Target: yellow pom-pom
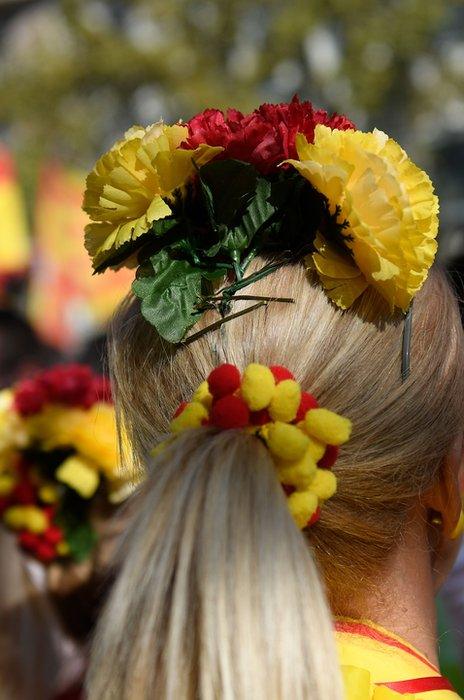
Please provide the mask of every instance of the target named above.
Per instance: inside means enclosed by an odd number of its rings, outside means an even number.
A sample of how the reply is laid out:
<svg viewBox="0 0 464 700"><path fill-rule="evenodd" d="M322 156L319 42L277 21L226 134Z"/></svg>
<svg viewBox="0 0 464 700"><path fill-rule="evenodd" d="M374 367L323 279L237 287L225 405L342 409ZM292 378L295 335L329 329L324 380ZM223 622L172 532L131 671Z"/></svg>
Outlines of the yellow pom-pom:
<svg viewBox="0 0 464 700"><path fill-rule="evenodd" d="M16 480L14 476L5 472L4 474L0 474L0 496L6 496L10 494L16 484Z"/></svg>
<svg viewBox="0 0 464 700"><path fill-rule="evenodd" d="M291 513L298 527L302 529L305 527L318 508L318 499L316 495L307 491L302 492L296 491L287 498L287 502Z"/></svg>
<svg viewBox="0 0 464 700"><path fill-rule="evenodd" d="M241 386L241 394L251 411L257 411L268 407L273 397L275 390L275 379L270 369L263 365L252 363L245 370L243 374Z"/></svg>
<svg viewBox="0 0 464 700"><path fill-rule="evenodd" d="M211 407L213 399L212 395L209 391L208 383L205 379L200 385L195 392L193 396L193 401L203 404L205 408L209 411Z"/></svg>
<svg viewBox="0 0 464 700"><path fill-rule="evenodd" d="M310 485L310 489L320 500L324 501L332 497L336 493L337 485L337 480L335 474L331 471L327 469L317 469L314 475L314 477Z"/></svg>
<svg viewBox="0 0 464 700"><path fill-rule="evenodd" d="M309 438L300 430L296 426L277 421L277 422L268 425L267 443L270 450L274 455L286 461L294 461L302 458L309 445Z"/></svg>
<svg viewBox="0 0 464 700"><path fill-rule="evenodd" d="M56 550L59 556L67 556L70 552L70 548L69 544L65 541L60 541L56 546Z"/></svg>
<svg viewBox="0 0 464 700"><path fill-rule="evenodd" d="M348 441L350 437L352 424L350 420L331 411L323 408L311 409L306 415L305 420L306 429L310 436L324 443L332 445L340 445Z"/></svg>
<svg viewBox="0 0 464 700"><path fill-rule="evenodd" d="M310 436L310 443L308 449L311 455L316 463L324 456L326 449L326 445L315 439Z"/></svg>
<svg viewBox="0 0 464 700"><path fill-rule="evenodd" d="M100 481L100 477L96 467L91 461L79 456L75 455L69 457L60 465L55 473L57 480L65 484L77 492L83 498L88 499L92 497L97 489Z"/></svg>
<svg viewBox="0 0 464 700"><path fill-rule="evenodd" d="M188 404L180 414L171 421L170 428L172 433L178 433L187 429L200 427L204 420L208 419L209 413L203 404L195 401Z"/></svg>
<svg viewBox="0 0 464 700"><path fill-rule="evenodd" d="M313 481L317 467L309 449L308 448L303 456L300 460L289 462L282 460L277 461L278 476L282 484L294 486L300 490L306 490Z"/></svg>
<svg viewBox="0 0 464 700"><path fill-rule="evenodd" d="M48 528L48 519L44 512L36 506L28 505L26 506L13 506L7 509L3 515L3 520L8 527L15 530L25 529L36 534L41 534Z"/></svg>
<svg viewBox="0 0 464 700"><path fill-rule="evenodd" d="M59 491L57 487L53 484L45 484L39 488L38 494L41 501L47 504L51 504L56 503L59 499Z"/></svg>
<svg viewBox="0 0 464 700"><path fill-rule="evenodd" d="M301 389L298 383L292 379L288 379L280 382L276 387L269 408L269 414L274 421L290 422L295 419L301 400Z"/></svg>

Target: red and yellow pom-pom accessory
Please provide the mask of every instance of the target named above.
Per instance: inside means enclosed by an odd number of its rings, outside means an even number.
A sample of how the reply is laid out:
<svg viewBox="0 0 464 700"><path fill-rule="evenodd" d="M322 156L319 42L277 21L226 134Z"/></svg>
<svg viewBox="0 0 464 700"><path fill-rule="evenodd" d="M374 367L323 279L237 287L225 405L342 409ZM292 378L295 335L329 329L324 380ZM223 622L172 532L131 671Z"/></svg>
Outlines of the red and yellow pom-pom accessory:
<svg viewBox="0 0 464 700"><path fill-rule="evenodd" d="M320 506L336 492L336 478L331 469L338 457L339 447L349 439L351 431L351 420L319 406L315 398L307 392L303 391L291 372L283 366L266 366L254 363L247 366L242 375L235 365L224 364L214 369L206 380L198 388L191 401L180 405L170 425L173 436L187 429L211 426L221 429L241 429L253 433L267 446L276 467L279 479L287 496L290 510L298 527L302 529L314 524L320 517Z"/></svg>
<svg viewBox="0 0 464 700"><path fill-rule="evenodd" d="M114 503L124 498L129 487L127 480L118 473L116 425L109 384L104 378L94 375L88 366L72 364L60 366L42 372L33 378L22 381L13 389L0 391L0 517L5 525L16 533L21 547L44 564L62 557L78 561L87 557L96 542L96 534L90 521L89 513L95 498L102 497Z"/></svg>

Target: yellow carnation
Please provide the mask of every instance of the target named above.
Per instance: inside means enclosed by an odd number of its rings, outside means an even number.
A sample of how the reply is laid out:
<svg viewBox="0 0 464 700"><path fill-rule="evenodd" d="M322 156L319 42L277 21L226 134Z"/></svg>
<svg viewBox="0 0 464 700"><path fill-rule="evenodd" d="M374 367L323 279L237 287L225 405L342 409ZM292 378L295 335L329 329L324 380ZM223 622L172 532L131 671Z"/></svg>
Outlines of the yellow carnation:
<svg viewBox="0 0 464 700"><path fill-rule="evenodd" d="M438 201L427 174L414 165L400 146L385 134L377 130L370 132L333 130L323 125L316 125L313 145L300 133L295 140L299 159L289 161L315 188L326 196L332 213L340 207L339 222L349 222L344 234L347 250L346 255L319 233L315 242L316 251L308 260L309 264L317 273L329 297L341 308L347 308L370 286L374 287L387 302L392 311L396 306L405 312L427 277L437 251Z"/></svg>
<svg viewBox="0 0 464 700"><path fill-rule="evenodd" d="M160 122L148 127L134 126L106 153L100 158L87 178L83 207L93 222L86 226L85 244L95 269L111 258L120 247L148 232L153 223L172 214L170 202L175 191L182 190L195 173L195 169L211 160L223 148L201 145L193 151L178 147L188 136L188 128L180 125L168 126Z"/></svg>
<svg viewBox="0 0 464 700"><path fill-rule="evenodd" d="M118 445L114 406L103 402L98 402L88 410L55 406L46 407L42 412L27 419L27 423L30 434L39 442L43 450L51 450L61 447L72 447L83 456L95 463L108 479L118 478Z"/></svg>
<svg viewBox="0 0 464 700"><path fill-rule="evenodd" d="M14 397L13 392L9 389L0 390L0 453L8 453L13 449L24 447L28 444L28 436L24 421L14 408Z"/></svg>
<svg viewBox="0 0 464 700"><path fill-rule="evenodd" d="M81 412L80 420L76 420L71 433L71 443L79 453L97 464L100 471L109 479L114 479L118 477L118 444L114 406L101 402L93 405L90 409Z"/></svg>

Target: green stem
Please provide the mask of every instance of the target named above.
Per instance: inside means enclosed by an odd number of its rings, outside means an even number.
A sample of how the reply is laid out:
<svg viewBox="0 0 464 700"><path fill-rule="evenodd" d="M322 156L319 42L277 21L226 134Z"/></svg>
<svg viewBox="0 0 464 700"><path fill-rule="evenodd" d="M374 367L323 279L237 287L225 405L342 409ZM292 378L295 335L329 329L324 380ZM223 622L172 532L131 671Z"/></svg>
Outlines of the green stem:
<svg viewBox="0 0 464 700"><path fill-rule="evenodd" d="M220 319L212 324L183 340L181 344L185 345L189 344L193 342L207 333L215 330L219 328L226 323L234 319L249 313L263 306L267 306L268 302L266 301L260 301L260 302L250 307L248 307L240 311Z"/></svg>

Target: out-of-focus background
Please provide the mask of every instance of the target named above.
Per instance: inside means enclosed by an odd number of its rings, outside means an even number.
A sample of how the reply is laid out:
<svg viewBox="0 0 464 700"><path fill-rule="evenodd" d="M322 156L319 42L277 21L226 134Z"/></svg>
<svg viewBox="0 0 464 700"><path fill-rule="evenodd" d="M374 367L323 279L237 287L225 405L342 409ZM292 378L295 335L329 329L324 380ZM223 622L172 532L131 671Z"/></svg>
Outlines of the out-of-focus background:
<svg viewBox="0 0 464 700"><path fill-rule="evenodd" d="M20 368L46 364L63 357L98 359L99 337L115 304L128 290L131 274L124 270L93 280L83 246L83 229L86 219L80 209L84 175L98 156L131 124L186 118L208 106L250 109L265 101L287 101L296 92L320 106L347 114L361 129L380 128L396 138L416 161L432 175L441 201L440 257L452 269L464 267L464 2L460 0L173 0L0 0L0 385L9 383ZM460 685L456 646L464 646L464 631L448 618L442 611L443 668Z"/></svg>

